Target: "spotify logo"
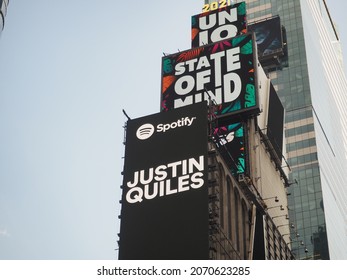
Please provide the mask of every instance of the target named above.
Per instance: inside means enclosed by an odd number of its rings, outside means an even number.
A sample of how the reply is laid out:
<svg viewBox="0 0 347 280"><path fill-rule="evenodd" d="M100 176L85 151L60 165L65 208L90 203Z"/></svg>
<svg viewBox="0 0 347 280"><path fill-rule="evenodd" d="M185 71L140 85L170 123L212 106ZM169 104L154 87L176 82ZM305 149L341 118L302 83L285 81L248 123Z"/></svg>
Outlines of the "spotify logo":
<svg viewBox="0 0 347 280"><path fill-rule="evenodd" d="M154 126L151 124L147 123L139 127L136 133L137 138L141 140L145 140L151 137L153 134L155 130Z"/></svg>
<svg viewBox="0 0 347 280"><path fill-rule="evenodd" d="M156 132L159 133L165 133L169 130L187 126L188 127L190 127L193 123L196 118L196 117L184 117L180 119L171 123L162 124L158 124L156 128ZM137 138L141 140L145 140L150 138L154 133L155 132L155 128L152 124L148 123L139 127L136 133Z"/></svg>

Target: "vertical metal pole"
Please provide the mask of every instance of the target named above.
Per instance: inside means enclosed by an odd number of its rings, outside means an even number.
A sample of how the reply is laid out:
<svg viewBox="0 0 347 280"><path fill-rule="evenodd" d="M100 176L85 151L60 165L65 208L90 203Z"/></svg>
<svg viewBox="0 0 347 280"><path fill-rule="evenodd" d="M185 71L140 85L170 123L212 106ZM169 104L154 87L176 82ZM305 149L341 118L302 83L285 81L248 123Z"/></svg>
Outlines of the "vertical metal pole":
<svg viewBox="0 0 347 280"><path fill-rule="evenodd" d="M251 243L249 243L248 260L252 260L253 259L254 243L255 236L256 220L256 207L254 204L252 207L252 212L251 221L250 225L251 225L250 235L249 242Z"/></svg>

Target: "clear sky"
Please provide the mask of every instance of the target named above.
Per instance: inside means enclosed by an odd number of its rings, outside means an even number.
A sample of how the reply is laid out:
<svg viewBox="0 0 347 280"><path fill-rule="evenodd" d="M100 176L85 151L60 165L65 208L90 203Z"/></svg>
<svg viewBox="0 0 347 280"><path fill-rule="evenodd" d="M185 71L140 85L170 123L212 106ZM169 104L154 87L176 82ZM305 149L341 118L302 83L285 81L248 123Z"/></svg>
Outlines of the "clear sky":
<svg viewBox="0 0 347 280"><path fill-rule="evenodd" d="M148 1L137 1L131 4L117 0L60 0L11 0L5 24L0 40L0 259L117 259L117 235L119 227L121 173L123 166L123 125L126 120L122 113L123 107L131 118L159 112L161 60L162 53L172 53L190 48L190 24L191 16L201 11L204 0ZM342 28L346 26L346 1L329 1L332 14L340 26L341 38L347 56L347 34Z"/></svg>

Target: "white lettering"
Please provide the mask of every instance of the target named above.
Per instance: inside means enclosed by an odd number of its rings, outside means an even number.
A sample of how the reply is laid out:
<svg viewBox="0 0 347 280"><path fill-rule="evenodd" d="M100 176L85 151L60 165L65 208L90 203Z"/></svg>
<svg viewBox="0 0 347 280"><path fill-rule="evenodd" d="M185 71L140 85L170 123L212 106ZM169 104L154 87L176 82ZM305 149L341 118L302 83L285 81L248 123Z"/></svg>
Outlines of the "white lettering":
<svg viewBox="0 0 347 280"><path fill-rule="evenodd" d="M144 197L149 200L154 199L158 194L158 182L155 182L153 186L153 188L149 188L151 187L149 185L145 185L144 188ZM150 189L152 189L152 194L148 193L150 192Z"/></svg>
<svg viewBox="0 0 347 280"><path fill-rule="evenodd" d="M190 126L191 126L193 122L196 118L197 117L190 117L192 118L187 117L179 119L176 121L169 124L158 124L157 127L157 132L161 132L165 133L167 131L171 129L175 129L179 127Z"/></svg>
<svg viewBox="0 0 347 280"><path fill-rule="evenodd" d="M159 196L162 197L165 195L165 181L161 181L160 183Z"/></svg>
<svg viewBox="0 0 347 280"><path fill-rule="evenodd" d="M155 174L157 175L153 178L157 181L161 181L166 179L167 177L167 172L165 170L168 168L164 165L162 165L158 166L155 170Z"/></svg>
<svg viewBox="0 0 347 280"><path fill-rule="evenodd" d="M202 17L199 18L199 27L204 30L209 29L213 27L217 24L217 19L216 14L213 14L208 16ZM207 18L209 22L207 24Z"/></svg>
<svg viewBox="0 0 347 280"><path fill-rule="evenodd" d="M174 102L174 108L178 108L193 104L193 96L191 95L189 96L188 96L183 99L175 99Z"/></svg>
<svg viewBox="0 0 347 280"><path fill-rule="evenodd" d="M195 67L194 66L198 60L199 59L195 58L194 59L186 61L186 63L188 66L188 71L190 72L194 71Z"/></svg>
<svg viewBox="0 0 347 280"><path fill-rule="evenodd" d="M148 184L149 183L153 180L153 168L150 168L149 171L148 177L149 178L145 179L145 170L141 170L140 173L140 183L144 185Z"/></svg>
<svg viewBox="0 0 347 280"><path fill-rule="evenodd" d="M134 181L132 182L128 181L130 182L127 182L127 186L130 188L132 188L138 185L139 172L137 170L134 174Z"/></svg>
<svg viewBox="0 0 347 280"><path fill-rule="evenodd" d="M179 191L176 189L171 189L171 182L172 181L168 180L166 186L166 195L169 195L177 193Z"/></svg>
<svg viewBox="0 0 347 280"><path fill-rule="evenodd" d="M210 67L210 64L208 58L205 56L204 56L200 58L197 65L196 70L201 70L199 69ZM191 70L194 71L194 70L195 69Z"/></svg>
<svg viewBox="0 0 347 280"><path fill-rule="evenodd" d="M197 189L202 187L204 183L203 177L203 173L202 172L198 172L194 174L193 174L191 178L191 179L193 183L193 184L189 185L194 189Z"/></svg>
<svg viewBox="0 0 347 280"><path fill-rule="evenodd" d="M223 103L222 92L222 88L217 88L215 92L213 92L210 90L198 93L197 94L188 96L184 99L175 99L174 102L174 108L178 108L193 104L194 103L198 103L202 101L207 101L211 97L212 100L216 102L216 104L221 104Z"/></svg>
<svg viewBox="0 0 347 280"><path fill-rule="evenodd" d="M132 203L142 202L143 200L143 192L142 188L138 187L130 189L128 192L127 191L126 198L127 202Z"/></svg>
<svg viewBox="0 0 347 280"><path fill-rule="evenodd" d="M221 86L222 75L221 68L221 58L225 56L225 52L219 52L211 55L211 59L214 60L215 76L215 86L217 87Z"/></svg>
<svg viewBox="0 0 347 280"><path fill-rule="evenodd" d="M188 191L190 188L189 183L190 185L190 176L188 175L180 177L178 179L178 188L179 192L181 192Z"/></svg>
<svg viewBox="0 0 347 280"><path fill-rule="evenodd" d="M240 69L241 67L239 55L240 51L240 48L238 47L234 48L233 48L226 51L228 59L227 60L227 71L229 72Z"/></svg>
<svg viewBox="0 0 347 280"><path fill-rule="evenodd" d="M174 108L177 108L200 102L211 98L217 104L221 104L231 102L235 100L240 96L242 89L242 83L241 78L235 71L241 68L240 55L240 47L236 47L227 50L218 52L211 54L209 59L213 64L213 69L208 69L195 73L195 77L190 75L183 76L176 81L175 88L177 94L183 97L174 99ZM211 64L206 62L206 56L194 61L194 63L186 61L186 70L192 71L191 66L196 65L198 69L202 68ZM214 84L210 85L213 80ZM214 75L213 79L210 77ZM187 65L191 65L188 68ZM226 67L226 73L224 73Z"/></svg>
<svg viewBox="0 0 347 280"><path fill-rule="evenodd" d="M242 84L240 76L235 73L229 73L224 76L224 102L231 102L237 99L241 93L242 88Z"/></svg>
<svg viewBox="0 0 347 280"><path fill-rule="evenodd" d="M222 11L217 14L216 13L205 16L199 18L199 25L200 31L198 35L199 37L199 45L202 46L205 44L213 43L230 38L237 36L238 30L236 26L232 24L237 21L237 9L236 7L228 11Z"/></svg>
<svg viewBox="0 0 347 280"><path fill-rule="evenodd" d="M176 82L174 87L175 91L178 95L185 95L189 93L193 90L195 85L195 81L194 77L190 76L191 75L187 75L179 78Z"/></svg>
<svg viewBox="0 0 347 280"><path fill-rule="evenodd" d="M236 26L232 25L229 24L229 25L220 26L213 31L210 38L212 43L231 38L236 36L238 31Z"/></svg>
<svg viewBox="0 0 347 280"><path fill-rule="evenodd" d="M185 73L185 63L183 62L179 62L181 63L176 64L175 69L176 70L175 75L181 75Z"/></svg>
<svg viewBox="0 0 347 280"><path fill-rule="evenodd" d="M230 8L230 12L224 11L218 13L219 19L219 25L224 25L228 23L231 23L237 21L237 9L236 7L231 9Z"/></svg>
<svg viewBox="0 0 347 280"><path fill-rule="evenodd" d="M215 92L213 93L212 91L208 91L208 96L211 96L211 99L217 103L215 104L221 104L223 103L222 98L222 88L217 88ZM205 100L207 100L206 98Z"/></svg>
<svg viewBox="0 0 347 280"><path fill-rule="evenodd" d="M201 31L199 34L199 46L202 46L208 44L208 31Z"/></svg>
<svg viewBox="0 0 347 280"><path fill-rule="evenodd" d="M197 160L193 158L189 159L189 165L188 163L189 167L189 173L193 173L194 171L194 169L196 169L200 171L203 171L204 169L204 156L200 156L198 162Z"/></svg>
<svg viewBox="0 0 347 280"><path fill-rule="evenodd" d="M205 157L202 155L197 158L191 158L166 164L167 165L160 165L154 168L148 168L148 170L143 170L134 172L134 179L126 184L128 188L125 197L126 201L131 204L140 203L144 200L151 200L169 195L174 195L182 192L186 192L195 189L201 188L205 182L203 170L205 170ZM187 123L192 120L188 118L182 118L181 123ZM148 174L148 178L144 177Z"/></svg>
<svg viewBox="0 0 347 280"><path fill-rule="evenodd" d="M179 162L174 162L167 165L168 168L171 168L172 172L172 177L177 177L177 168L180 164L181 166L181 161L177 161Z"/></svg>
<svg viewBox="0 0 347 280"><path fill-rule="evenodd" d="M197 73L196 79L197 77L197 83L196 88L198 91L203 90L204 90L205 84L206 84L210 83L211 79L210 81L211 70L210 69L202 72Z"/></svg>
<svg viewBox="0 0 347 280"><path fill-rule="evenodd" d="M187 118L184 120L188 123L187 124L188 127L192 125L193 121L197 118L195 117L194 117L190 119L188 118Z"/></svg>

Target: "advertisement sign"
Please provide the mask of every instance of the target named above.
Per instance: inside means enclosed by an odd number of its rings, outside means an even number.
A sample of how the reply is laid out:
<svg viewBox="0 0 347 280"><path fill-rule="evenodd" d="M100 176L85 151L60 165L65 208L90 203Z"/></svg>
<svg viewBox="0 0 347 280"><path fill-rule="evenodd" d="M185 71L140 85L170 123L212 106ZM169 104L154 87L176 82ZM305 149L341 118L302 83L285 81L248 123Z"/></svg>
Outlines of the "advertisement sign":
<svg viewBox="0 0 347 280"><path fill-rule="evenodd" d="M220 8L216 10L211 10L207 12L200 14L192 16L192 48L198 47L227 39L243 34L247 33L246 18L246 2L242 2L228 6L219 6Z"/></svg>
<svg viewBox="0 0 347 280"><path fill-rule="evenodd" d="M203 102L168 112L155 114L150 116L128 121L126 135L125 162L124 169L120 235L119 248L119 259L140 259L144 260L153 259L208 259L208 231L207 146L207 103Z"/></svg>
<svg viewBox="0 0 347 280"><path fill-rule="evenodd" d="M219 127L214 130L214 140L217 146L219 152L230 169L231 173L237 178L237 174L243 174L247 173L247 154L246 135L247 131L245 126L246 125L240 122L236 122L225 125Z"/></svg>
<svg viewBox="0 0 347 280"><path fill-rule="evenodd" d="M256 65L254 41L252 34L247 34L213 44L193 49L163 57L162 62L162 81L161 104L161 110L166 111L211 99L218 107L216 112L218 116L227 116L238 113L253 114L259 112L258 100L257 96Z"/></svg>
<svg viewBox="0 0 347 280"><path fill-rule="evenodd" d="M260 62L266 62L270 63L273 61L279 63L278 56L284 55L283 45L282 30L280 19L277 15L276 17L271 18L263 21L248 25L248 31L251 32L253 31L255 33L257 46L258 50L258 58Z"/></svg>
<svg viewBox="0 0 347 280"><path fill-rule="evenodd" d="M269 107L267 131L267 136L271 142L279 159L282 159L283 142L284 124L284 108L272 83L270 83Z"/></svg>

